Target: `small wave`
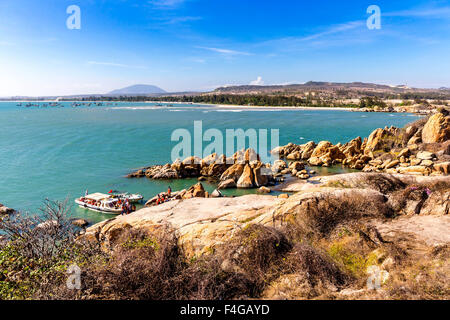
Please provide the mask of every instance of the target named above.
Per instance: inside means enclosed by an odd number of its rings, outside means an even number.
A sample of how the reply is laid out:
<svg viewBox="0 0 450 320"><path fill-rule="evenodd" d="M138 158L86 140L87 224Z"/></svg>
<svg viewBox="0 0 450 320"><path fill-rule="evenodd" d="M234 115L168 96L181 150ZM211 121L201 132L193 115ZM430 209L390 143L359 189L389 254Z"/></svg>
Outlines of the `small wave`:
<svg viewBox="0 0 450 320"><path fill-rule="evenodd" d="M164 110L168 108L163 107L111 107L109 108L105 108L105 110Z"/></svg>
<svg viewBox="0 0 450 320"><path fill-rule="evenodd" d="M217 112L242 112L245 110L214 110Z"/></svg>

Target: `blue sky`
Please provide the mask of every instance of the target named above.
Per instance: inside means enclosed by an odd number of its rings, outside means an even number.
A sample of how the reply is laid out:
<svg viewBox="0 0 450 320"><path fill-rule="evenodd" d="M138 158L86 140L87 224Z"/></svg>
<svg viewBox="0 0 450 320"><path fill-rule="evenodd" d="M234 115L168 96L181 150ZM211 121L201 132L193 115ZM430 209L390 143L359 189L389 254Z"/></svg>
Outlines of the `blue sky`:
<svg viewBox="0 0 450 320"><path fill-rule="evenodd" d="M57 95L91 93L103 93L129 85L141 83L157 85L168 91L207 90L223 85L256 83L265 84L303 83L310 80L343 82L358 81L426 87L450 86L450 1L427 1L419 0L397 1L346 1L324 0L316 1L290 0L271 1L229 0L69 0L0 0L0 96L23 95ZM66 8L71 5L78 5L81 10L81 30L68 30ZM369 30L366 25L369 5L378 5L381 10L381 30Z"/></svg>

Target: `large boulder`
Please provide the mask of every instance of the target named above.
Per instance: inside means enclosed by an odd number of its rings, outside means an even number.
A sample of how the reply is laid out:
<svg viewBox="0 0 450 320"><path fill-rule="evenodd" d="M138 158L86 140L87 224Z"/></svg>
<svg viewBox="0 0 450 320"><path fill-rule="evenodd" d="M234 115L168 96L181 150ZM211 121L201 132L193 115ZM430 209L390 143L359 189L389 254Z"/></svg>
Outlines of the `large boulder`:
<svg viewBox="0 0 450 320"><path fill-rule="evenodd" d="M253 188L254 186L254 174L252 169L249 165L245 165L243 172L241 176L237 182L237 187L240 188Z"/></svg>
<svg viewBox="0 0 450 320"><path fill-rule="evenodd" d="M189 188L183 196L182 195L183 199L198 198L205 198L206 196L206 192L202 184L201 183L197 183Z"/></svg>
<svg viewBox="0 0 450 320"><path fill-rule="evenodd" d="M201 160L200 158L195 156L191 156L182 161L183 164L186 165L198 165L200 166L202 162L202 158Z"/></svg>
<svg viewBox="0 0 450 320"><path fill-rule="evenodd" d="M273 173L278 173L285 169L286 169L287 166L285 161L281 160L276 160L273 165L272 168Z"/></svg>
<svg viewBox="0 0 450 320"><path fill-rule="evenodd" d="M220 189L225 189L236 188L236 181L233 179L227 179L227 180L220 182L217 189L222 190Z"/></svg>
<svg viewBox="0 0 450 320"><path fill-rule="evenodd" d="M299 171L304 169L305 167L304 163L297 161L293 162L289 165L289 167L291 170L295 170Z"/></svg>
<svg viewBox="0 0 450 320"><path fill-rule="evenodd" d="M212 177L220 177L227 169L227 165L224 163L213 163L206 167L202 169L202 170L203 175L205 176ZM203 171L207 171L205 172L203 172Z"/></svg>
<svg viewBox="0 0 450 320"><path fill-rule="evenodd" d="M202 159L201 164L202 167L207 167L217 162L220 162L220 158L218 157L216 153L214 153Z"/></svg>
<svg viewBox="0 0 450 320"><path fill-rule="evenodd" d="M333 146L330 141L321 141L314 150L311 155L311 157L320 157L326 154L327 153L329 148Z"/></svg>
<svg viewBox="0 0 450 320"><path fill-rule="evenodd" d="M254 149L250 148L246 150L244 154L244 159L246 163L252 163L250 162L260 161L260 157Z"/></svg>
<svg viewBox="0 0 450 320"><path fill-rule="evenodd" d="M443 142L450 139L450 117L447 112L438 112L429 118L429 119L423 128L422 133L422 140L424 143L428 143Z"/></svg>
<svg viewBox="0 0 450 320"><path fill-rule="evenodd" d="M236 163L230 167L221 175L220 180L223 181L230 179L232 179L235 181L237 181L240 177L242 174L244 169L244 165L239 163Z"/></svg>
<svg viewBox="0 0 450 320"><path fill-rule="evenodd" d="M272 175L271 174L271 169L266 168L262 163L260 163L253 169L254 179L254 186L259 187L268 185Z"/></svg>
<svg viewBox="0 0 450 320"><path fill-rule="evenodd" d="M302 160L306 160L310 158L316 146L315 142L313 141L311 141L302 146Z"/></svg>
<svg viewBox="0 0 450 320"><path fill-rule="evenodd" d="M424 151L419 151L416 156L418 158L416 159L425 160L431 160L436 157L435 156L432 152Z"/></svg>
<svg viewBox="0 0 450 320"><path fill-rule="evenodd" d="M440 163L434 164L433 169L437 172L447 175L450 174L450 162L444 162Z"/></svg>
<svg viewBox="0 0 450 320"><path fill-rule="evenodd" d="M398 168L398 172L403 174L422 175L427 175L429 174L431 170L428 168L424 166L417 165L417 166L402 167Z"/></svg>

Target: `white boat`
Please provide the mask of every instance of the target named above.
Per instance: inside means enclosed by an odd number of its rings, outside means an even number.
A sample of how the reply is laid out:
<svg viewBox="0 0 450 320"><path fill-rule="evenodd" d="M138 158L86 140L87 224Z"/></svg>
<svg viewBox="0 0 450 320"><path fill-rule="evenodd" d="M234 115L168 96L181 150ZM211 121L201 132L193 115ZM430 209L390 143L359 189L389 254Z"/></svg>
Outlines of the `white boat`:
<svg viewBox="0 0 450 320"><path fill-rule="evenodd" d="M108 194L96 193L88 195L79 198L75 200L75 203L79 205L80 208L88 209L93 211L102 212L108 214L122 214L122 205L123 201L119 198L114 197Z"/></svg>
<svg viewBox="0 0 450 320"><path fill-rule="evenodd" d="M127 199L130 203L137 203L142 201L143 200L143 196L139 194L132 194L124 192L124 193L117 192L113 192L111 196L116 197L123 200Z"/></svg>

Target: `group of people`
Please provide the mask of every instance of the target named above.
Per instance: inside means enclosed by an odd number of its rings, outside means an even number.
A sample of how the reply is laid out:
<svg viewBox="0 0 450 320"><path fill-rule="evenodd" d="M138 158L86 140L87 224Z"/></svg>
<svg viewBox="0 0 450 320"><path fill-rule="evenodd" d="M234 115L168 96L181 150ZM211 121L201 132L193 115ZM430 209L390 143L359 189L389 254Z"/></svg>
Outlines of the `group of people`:
<svg viewBox="0 0 450 320"><path fill-rule="evenodd" d="M172 191L170 186L169 186L166 194L158 194L158 197L156 201L156 205L158 205L166 202L171 200L171 195Z"/></svg>
<svg viewBox="0 0 450 320"><path fill-rule="evenodd" d="M129 200L127 199L123 200L125 201L120 200L118 201L119 207L121 204L122 208L122 212L121 215L127 215L131 213L136 210L136 209L135 205L131 204Z"/></svg>

